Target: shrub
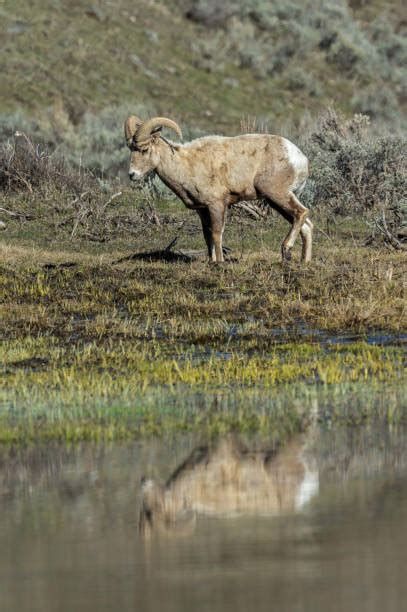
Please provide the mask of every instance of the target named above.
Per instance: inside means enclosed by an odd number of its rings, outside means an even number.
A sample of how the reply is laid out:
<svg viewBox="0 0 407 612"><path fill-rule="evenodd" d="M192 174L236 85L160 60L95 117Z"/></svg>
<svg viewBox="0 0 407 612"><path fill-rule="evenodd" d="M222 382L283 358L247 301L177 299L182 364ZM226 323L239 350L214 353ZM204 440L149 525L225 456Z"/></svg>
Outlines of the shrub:
<svg viewBox="0 0 407 612"><path fill-rule="evenodd" d="M78 126L71 126L69 130L60 135L60 150L71 165L83 166L91 170L98 177L111 179L118 176L121 170L126 169L127 174L128 156L128 150L125 145L123 133L123 123L126 117L131 113L144 117L155 114L152 110L137 106L124 105L117 107L108 107L96 115L92 113L86 113Z"/></svg>
<svg viewBox="0 0 407 612"><path fill-rule="evenodd" d="M305 57L313 55L318 63L327 62L326 72L337 72L338 80L345 78L354 78L357 95L352 102L354 109L398 125L394 120L401 112L401 105L407 94L407 77L404 68L407 61L407 39L396 31L397 25L382 16L370 24L357 21L345 0L322 0L315 2L308 0L274 0L270 3L266 0L189 0L186 15L206 27L205 35L197 39L194 44L198 65L210 71L226 70L228 63L250 70L258 77L265 78L269 75L294 70ZM305 87L310 95L323 95L326 84L321 80L316 94L313 88ZM288 81L289 88L294 90L300 86L294 74ZM381 99L375 103L374 96Z"/></svg>
<svg viewBox="0 0 407 612"><path fill-rule="evenodd" d="M313 75L313 74L300 67L294 67L285 71L284 75L286 86L289 90L297 92L307 92L311 97L316 97L322 94L322 90L321 85Z"/></svg>
<svg viewBox="0 0 407 612"><path fill-rule="evenodd" d="M112 189L103 185L87 170L70 166L59 152L49 152L44 146L34 144L25 133L17 133L14 138L0 144L0 188L1 212L20 222L40 220L42 228L49 228L51 235L68 236L72 239L83 238L93 241L103 242L127 234L139 234L144 231L146 224L160 224L153 201L161 195L153 184L145 184L137 188L121 189L115 193Z"/></svg>
<svg viewBox="0 0 407 612"><path fill-rule="evenodd" d="M239 12L239 2L235 2L228 0L224 1L220 0L195 0L186 12L186 17L208 27L215 27L224 26L230 17Z"/></svg>
<svg viewBox="0 0 407 612"><path fill-rule="evenodd" d="M349 76L359 75L366 81L372 78L374 69L377 68L376 50L357 30L352 29L348 32L340 32L336 33L327 49L327 61L337 66L340 71Z"/></svg>
<svg viewBox="0 0 407 612"><path fill-rule="evenodd" d="M394 243L405 240L403 228L407 225L407 176L405 170L405 160L407 156L407 141L400 137L389 136L375 137L370 133L370 119L363 115L355 115L351 120L346 120L331 109L320 121L318 126L302 145L311 160L312 178L307 191L303 196L303 200L309 205L312 197L315 206L332 214L362 215L369 225L384 228L383 222L387 226L388 232L394 239Z"/></svg>
<svg viewBox="0 0 407 612"><path fill-rule="evenodd" d="M350 101L352 108L356 113L360 113L368 116L373 119L390 121L395 126L398 122L398 104L397 97L391 89L382 84L382 88L378 84L356 91Z"/></svg>
<svg viewBox="0 0 407 612"><path fill-rule="evenodd" d="M78 195L92 180L89 174L85 172L72 170L61 156L51 153L40 145L35 145L24 132L17 132L14 138L1 144L0 149L0 189L7 191L26 191L30 193L47 190L51 187L56 187L60 190L67 190Z"/></svg>

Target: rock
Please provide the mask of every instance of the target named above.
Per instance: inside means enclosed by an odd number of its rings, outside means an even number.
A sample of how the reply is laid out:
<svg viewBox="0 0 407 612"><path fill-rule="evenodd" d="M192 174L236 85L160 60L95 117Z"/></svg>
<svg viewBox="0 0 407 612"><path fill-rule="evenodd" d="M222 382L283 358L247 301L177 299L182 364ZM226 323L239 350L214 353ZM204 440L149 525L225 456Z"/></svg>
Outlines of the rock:
<svg viewBox="0 0 407 612"><path fill-rule="evenodd" d="M147 29L144 31L146 36L151 43L156 44L159 42L159 37L158 33L152 30Z"/></svg>
<svg viewBox="0 0 407 612"><path fill-rule="evenodd" d="M19 20L18 20L14 22L7 28L7 33L9 34L18 35L23 33L27 31L29 27L29 24L23 21Z"/></svg>
<svg viewBox="0 0 407 612"><path fill-rule="evenodd" d="M98 7L94 5L92 5L86 10L86 14L90 17L92 17L101 22L102 22L106 21L107 17L103 11Z"/></svg>
<svg viewBox="0 0 407 612"><path fill-rule="evenodd" d="M227 77L223 79L223 84L228 87L237 88L239 87L240 83L238 79L231 77Z"/></svg>

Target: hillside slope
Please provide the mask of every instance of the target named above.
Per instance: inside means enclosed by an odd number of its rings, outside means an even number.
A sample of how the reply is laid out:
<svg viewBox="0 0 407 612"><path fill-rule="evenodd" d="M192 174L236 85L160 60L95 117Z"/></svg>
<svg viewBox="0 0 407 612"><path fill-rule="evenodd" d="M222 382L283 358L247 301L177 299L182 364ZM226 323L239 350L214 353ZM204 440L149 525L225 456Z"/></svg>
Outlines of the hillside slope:
<svg viewBox="0 0 407 612"><path fill-rule="evenodd" d="M208 0L178 0L174 2L154 0L123 0L91 2L84 0L34 0L30 3L20 0L5 0L0 8L1 26L0 30L2 85L0 99L0 115L11 115L17 111L51 125L60 133L81 122L85 113L97 113L108 107L131 107L172 116L182 123L205 130L236 131L242 116L253 115L274 121L288 118L298 124L305 114L314 114L332 102L347 112L367 112L379 120L399 125L402 105L405 100L405 75L401 67L406 55L400 1L363 3L354 0L352 9L343 1L307 2L266 2L262 0Z"/></svg>

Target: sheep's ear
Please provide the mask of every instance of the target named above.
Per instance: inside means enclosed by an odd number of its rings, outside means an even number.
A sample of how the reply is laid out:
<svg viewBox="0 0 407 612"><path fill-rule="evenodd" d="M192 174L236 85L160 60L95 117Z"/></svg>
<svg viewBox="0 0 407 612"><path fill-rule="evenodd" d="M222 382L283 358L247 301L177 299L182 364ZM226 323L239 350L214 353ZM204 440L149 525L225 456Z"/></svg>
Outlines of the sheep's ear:
<svg viewBox="0 0 407 612"><path fill-rule="evenodd" d="M137 130L142 123L141 119L134 115L130 115L125 121L124 126L124 130L127 146L131 146L133 142L133 138Z"/></svg>
<svg viewBox="0 0 407 612"><path fill-rule="evenodd" d="M159 126L153 131L151 135L151 139L153 142L157 142L160 138L161 133L162 129L162 126Z"/></svg>

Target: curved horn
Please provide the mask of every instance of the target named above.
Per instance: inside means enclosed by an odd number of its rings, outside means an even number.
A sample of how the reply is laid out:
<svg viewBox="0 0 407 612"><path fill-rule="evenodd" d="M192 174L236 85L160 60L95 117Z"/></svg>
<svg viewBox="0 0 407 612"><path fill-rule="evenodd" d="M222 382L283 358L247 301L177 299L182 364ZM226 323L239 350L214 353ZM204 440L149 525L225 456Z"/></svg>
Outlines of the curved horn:
<svg viewBox="0 0 407 612"><path fill-rule="evenodd" d="M177 123L170 119L163 117L155 117L145 121L137 130L135 137L135 139L139 148L144 148L149 145L152 133L159 130L164 127L167 127L171 129L176 132L180 139L182 139L182 133L180 128Z"/></svg>
<svg viewBox="0 0 407 612"><path fill-rule="evenodd" d="M130 115L126 120L124 124L124 131L127 145L130 146L132 142L134 136L136 132L143 123L141 119L134 115Z"/></svg>

